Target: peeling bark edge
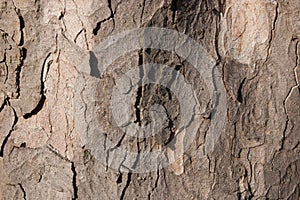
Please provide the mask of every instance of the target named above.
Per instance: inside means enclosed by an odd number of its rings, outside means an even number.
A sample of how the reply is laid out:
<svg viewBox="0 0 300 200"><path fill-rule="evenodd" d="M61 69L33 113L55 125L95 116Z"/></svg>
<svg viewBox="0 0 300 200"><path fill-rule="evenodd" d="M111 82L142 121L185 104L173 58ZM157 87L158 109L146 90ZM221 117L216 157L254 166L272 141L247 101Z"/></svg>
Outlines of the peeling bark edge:
<svg viewBox="0 0 300 200"><path fill-rule="evenodd" d="M41 88L40 95L41 93L41 98L36 107L29 113L24 114L24 119L27 119L33 116L33 115L37 115L39 111L41 111L43 107L46 100L45 91L45 80L44 74L47 74L49 70L49 68L52 63L52 61L50 61L47 63L48 58L52 55L51 54L50 52L46 57L44 61L42 70L41 75Z"/></svg>

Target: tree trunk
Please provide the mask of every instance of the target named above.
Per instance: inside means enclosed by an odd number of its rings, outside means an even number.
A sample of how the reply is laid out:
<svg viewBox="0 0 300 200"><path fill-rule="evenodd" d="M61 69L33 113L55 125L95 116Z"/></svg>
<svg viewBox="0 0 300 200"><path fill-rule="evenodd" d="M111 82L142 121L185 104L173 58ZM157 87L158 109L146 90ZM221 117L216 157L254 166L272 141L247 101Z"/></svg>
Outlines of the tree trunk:
<svg viewBox="0 0 300 200"><path fill-rule="evenodd" d="M287 199L294 200L300 198L300 135L300 0L138 0L51 0L0 0L0 198L1 199Z"/></svg>

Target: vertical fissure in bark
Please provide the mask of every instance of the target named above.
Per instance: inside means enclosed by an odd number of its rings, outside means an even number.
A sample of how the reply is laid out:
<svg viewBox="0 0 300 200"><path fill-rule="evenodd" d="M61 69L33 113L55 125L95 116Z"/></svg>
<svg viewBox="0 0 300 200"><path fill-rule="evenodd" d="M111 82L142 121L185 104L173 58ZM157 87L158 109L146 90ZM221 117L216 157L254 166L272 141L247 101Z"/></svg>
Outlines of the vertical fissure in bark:
<svg viewBox="0 0 300 200"><path fill-rule="evenodd" d="M27 196L26 198L26 192L24 188L20 182L19 184L18 184L23 193L23 199L26 200Z"/></svg>
<svg viewBox="0 0 300 200"><path fill-rule="evenodd" d="M121 193L120 200L124 200L125 195L126 191L128 188L131 182L131 178L132 174L133 173L129 172L128 171L126 184Z"/></svg>
<svg viewBox="0 0 300 200"><path fill-rule="evenodd" d="M17 94L16 98L19 98L20 96L20 76L22 68L24 64L24 61L26 58L27 49L23 47L24 48L20 48L21 57L20 58L20 64L17 66L16 71L16 78ZM19 29L21 34L20 39L18 46L20 47L24 45L24 41L25 41L24 37L24 33L25 23L23 16L21 15L21 11L15 5L14 1L12 1L14 8L15 11L18 16L19 22Z"/></svg>
<svg viewBox="0 0 300 200"><path fill-rule="evenodd" d="M177 13L178 5L178 0L172 0L171 3L172 18L172 23L175 23L176 11Z"/></svg>
<svg viewBox="0 0 300 200"><path fill-rule="evenodd" d="M14 116L14 121L12 126L11 129L8 134L4 139L1 146L0 153L0 157L3 157L4 153L4 149L6 144L7 143L9 138L10 138L11 134L14 130L14 128L18 121L18 117L16 112L14 108L11 105L9 101L9 98L7 98L5 102L5 105L9 106L13 110Z"/></svg>
<svg viewBox="0 0 300 200"><path fill-rule="evenodd" d="M151 190L149 193L148 191L147 198L149 200L151 199L151 196L154 191L158 186L158 182L160 177L160 171L158 168L156 172L157 174L156 179L154 185L154 186Z"/></svg>
<svg viewBox="0 0 300 200"><path fill-rule="evenodd" d="M5 98L3 103L0 107L0 113L1 113L3 109L4 109L7 104L6 101L10 99L9 98L10 97Z"/></svg>
<svg viewBox="0 0 300 200"><path fill-rule="evenodd" d="M75 163L73 162L71 162L71 169L73 173L72 186L73 184L73 196L72 200L74 200L78 199L78 193L77 178L77 174L75 166Z"/></svg>
<svg viewBox="0 0 300 200"><path fill-rule="evenodd" d="M141 112L140 105L142 97L143 91L143 86L140 86L137 91L136 99L134 107L135 107L136 116L136 120L133 122L136 123L140 126L141 126ZM143 65L143 50L140 50L138 54L139 56L138 61L138 65L141 66ZM144 72L142 67L139 67L140 71L140 80L138 85L142 85L142 77L144 77Z"/></svg>
<svg viewBox="0 0 300 200"><path fill-rule="evenodd" d="M23 16L22 17L20 9L17 8L14 2L15 1L12 1L15 11L18 16L20 25L19 30L20 28L21 35L20 40L18 46L23 46L24 42L24 34L25 22Z"/></svg>
<svg viewBox="0 0 300 200"><path fill-rule="evenodd" d="M216 28L215 33L214 43L216 55L217 55L217 60L216 65L220 65L218 64L221 63L221 59L222 59L220 54L219 47L219 38L220 30L221 22L220 24L221 18L221 11L220 11L214 16L216 16L216 20L215 27ZM220 5L218 6L222 7L219 9L223 8L223 6L220 1L219 3Z"/></svg>
<svg viewBox="0 0 300 200"><path fill-rule="evenodd" d="M20 28L21 36L19 44L19 46L23 46L24 42L24 33L23 29L25 28L25 23L23 18L21 14L20 15L20 10L18 10L18 13L17 11L20 23Z"/></svg>
<svg viewBox="0 0 300 200"><path fill-rule="evenodd" d="M27 49L25 48L21 48L20 52L21 56L20 58L20 62L16 69L16 78L17 94L17 98L19 98L21 94L20 81L20 77L22 69L24 65L24 62L27 56Z"/></svg>
<svg viewBox="0 0 300 200"><path fill-rule="evenodd" d="M145 8L146 0L143 0L142 8L140 20L140 24L142 25L143 21L144 10Z"/></svg>
<svg viewBox="0 0 300 200"><path fill-rule="evenodd" d="M40 82L41 80L41 89L40 91L41 97L37 105L31 112L24 114L24 119L27 119L33 116L33 115L37 115L42 109L46 100L45 91L45 83L48 72L51 64L52 64L53 60L48 61L48 60L51 55L49 52L45 59L43 63L43 67L42 68Z"/></svg>
<svg viewBox="0 0 300 200"><path fill-rule="evenodd" d="M123 173L120 173L118 177L116 183L117 181L117 184L123 183L122 182Z"/></svg>
<svg viewBox="0 0 300 200"><path fill-rule="evenodd" d="M6 52L5 50L4 54L3 58L4 57L2 61L0 61L0 63L4 62L5 66L6 73L5 76L4 84L6 84L8 79L9 69L9 68L6 62Z"/></svg>
<svg viewBox="0 0 300 200"><path fill-rule="evenodd" d="M237 92L237 101L241 103L243 102L243 97L242 92L243 86L245 82L246 78L244 78L240 84Z"/></svg>
<svg viewBox="0 0 300 200"><path fill-rule="evenodd" d="M267 50L267 54L265 62L267 61L270 55L271 51L271 45L273 40L275 36L276 24L278 20L279 14L279 2L276 1L275 4L276 2L275 13L274 19L273 21L271 30L269 42Z"/></svg>

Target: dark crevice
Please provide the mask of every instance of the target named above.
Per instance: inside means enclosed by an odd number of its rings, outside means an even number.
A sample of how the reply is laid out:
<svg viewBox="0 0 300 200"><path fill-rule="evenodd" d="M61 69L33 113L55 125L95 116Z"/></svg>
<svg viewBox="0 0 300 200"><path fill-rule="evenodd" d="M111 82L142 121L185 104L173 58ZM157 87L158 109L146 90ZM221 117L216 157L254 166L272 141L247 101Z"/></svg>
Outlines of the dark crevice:
<svg viewBox="0 0 300 200"><path fill-rule="evenodd" d="M278 19L279 8L279 4L277 1L275 11L275 15L273 23L272 30L275 30L276 28L276 23Z"/></svg>
<svg viewBox="0 0 300 200"><path fill-rule="evenodd" d="M40 176L38 180L38 183L40 183L43 177L43 175L41 173Z"/></svg>
<svg viewBox="0 0 300 200"><path fill-rule="evenodd" d="M6 101L10 98L7 97L4 101L2 105L0 107L0 113L2 111L7 104Z"/></svg>
<svg viewBox="0 0 300 200"><path fill-rule="evenodd" d="M111 0L108 0L108 6L110 10L111 14L111 18L112 17L114 16L114 12L113 12Z"/></svg>
<svg viewBox="0 0 300 200"><path fill-rule="evenodd" d="M122 142L124 139L126 135L127 134L123 134L123 135L119 141L118 142L116 146L114 147L116 148L121 146ZM111 148L111 150L112 150L112 149Z"/></svg>
<svg viewBox="0 0 300 200"><path fill-rule="evenodd" d="M120 173L116 182L117 182L117 184L123 183L122 182L122 177L123 175L124 174Z"/></svg>
<svg viewBox="0 0 300 200"><path fill-rule="evenodd" d="M20 51L21 56L20 60L20 64L17 66L16 71L16 77L17 93L17 98L21 97L20 96L20 77L22 69L22 68L24 65L24 60L26 59L27 55L27 50L26 48L22 48Z"/></svg>
<svg viewBox="0 0 300 200"><path fill-rule="evenodd" d="M221 57L219 49L219 40L220 28L221 24L220 26L221 17L220 12L216 15L217 19L215 24L216 24L215 38L214 42L216 54L217 54L217 58L216 65L220 65L218 64L220 63L222 58Z"/></svg>
<svg viewBox="0 0 300 200"><path fill-rule="evenodd" d="M5 137L1 146L0 155L0 157L3 157L4 155L4 149L6 144L8 140L11 135L11 132L9 132L9 134Z"/></svg>
<svg viewBox="0 0 300 200"><path fill-rule="evenodd" d="M23 199L26 200L26 192L21 183L18 184L23 193Z"/></svg>
<svg viewBox="0 0 300 200"><path fill-rule="evenodd" d="M12 108L14 115L14 121L11 129L8 134L4 139L1 146L0 153L0 157L3 157L4 153L4 150L5 146L8 141L9 137L10 137L12 132L13 132L14 128L18 121L18 117L16 112L14 108L12 107L11 106L9 100L9 98L7 98L5 102L5 105L7 105Z"/></svg>
<svg viewBox="0 0 300 200"><path fill-rule="evenodd" d="M247 183L247 187L248 195L247 199L252 200L254 198L254 194L253 193L250 185L248 181Z"/></svg>
<svg viewBox="0 0 300 200"><path fill-rule="evenodd" d="M105 19L103 20L102 20L98 22L97 22L96 26L93 30L93 34L96 35L97 35L99 30L100 30L101 26L102 23L108 20L109 19Z"/></svg>
<svg viewBox="0 0 300 200"><path fill-rule="evenodd" d="M76 35L74 39L74 43L77 43L77 40L80 35L80 34L84 32L85 34L86 30L85 28L82 28Z"/></svg>
<svg viewBox="0 0 300 200"><path fill-rule="evenodd" d="M23 17L21 15L19 9L18 11L18 15L20 23L21 38L20 39L19 46L22 46L24 43L24 33L23 29L25 28L25 23Z"/></svg>
<svg viewBox="0 0 300 200"><path fill-rule="evenodd" d="M78 199L78 188L76 180L77 178L77 174L74 162L71 162L71 169L73 173L73 179L72 183L73 187L73 192L74 192L72 200L74 200Z"/></svg>
<svg viewBox="0 0 300 200"><path fill-rule="evenodd" d="M143 93L143 87L141 87L143 86L139 87L137 92L135 104L134 106L136 111L136 120L133 122L136 123L140 126L141 126L141 111L139 107L140 105ZM138 64L140 66L144 65L143 64L143 51L142 49L139 53ZM143 78L144 74L143 70L140 70L140 82L142 81L142 76ZM140 69L142 69L141 66ZM138 84L140 85L142 84Z"/></svg>
<svg viewBox="0 0 300 200"><path fill-rule="evenodd" d="M6 62L6 49L4 52L4 57L2 61L0 61L0 63L4 62L6 72L5 77L4 83L5 85L8 79L9 69L9 68Z"/></svg>
<svg viewBox="0 0 300 200"><path fill-rule="evenodd" d="M21 50L22 53L21 53L23 61L26 59L27 55L27 49L23 47Z"/></svg>
<svg viewBox="0 0 300 200"><path fill-rule="evenodd" d="M106 22L107 21L112 20L115 27L114 14L115 16L115 14L112 8L111 1L112 0L108 0L108 6L110 10L110 15L109 17L98 22L97 22L96 26L93 30L93 34L96 36L98 33L98 32L101 28L102 23Z"/></svg>
<svg viewBox="0 0 300 200"><path fill-rule="evenodd" d="M242 200L242 196L241 192L237 192L237 198L238 200Z"/></svg>
<svg viewBox="0 0 300 200"><path fill-rule="evenodd" d="M176 71L180 71L182 69L182 65L176 65L175 68Z"/></svg>
<svg viewBox="0 0 300 200"><path fill-rule="evenodd" d="M171 5L171 11L176 12L177 10L177 0L172 0Z"/></svg>
<svg viewBox="0 0 300 200"><path fill-rule="evenodd" d="M63 12L61 12L59 17L57 18L60 20L64 17L65 13Z"/></svg>
<svg viewBox="0 0 300 200"><path fill-rule="evenodd" d="M237 100L240 104L241 103L243 102L242 89L245 82L246 78L244 78L241 83L238 89L237 94Z"/></svg>
<svg viewBox="0 0 300 200"><path fill-rule="evenodd" d="M178 9L178 0L172 0L171 3L172 18L172 22L175 23L175 19L176 13Z"/></svg>
<svg viewBox="0 0 300 200"><path fill-rule="evenodd" d="M130 184L131 180L132 173L129 172L127 177L127 181L125 186L123 190L122 191L120 198L120 200L123 200L125 196L126 191Z"/></svg>
<svg viewBox="0 0 300 200"><path fill-rule="evenodd" d="M144 11L146 2L146 0L143 0L142 11L141 10L140 24L142 24L143 20Z"/></svg>
<svg viewBox="0 0 300 200"><path fill-rule="evenodd" d="M35 0L34 3L34 4L37 8L36 9L36 13L40 12L41 9L40 0Z"/></svg>
<svg viewBox="0 0 300 200"><path fill-rule="evenodd" d="M46 97L43 93L41 97L41 98L37 105L30 113L26 113L23 117L25 118L23 119L27 119L33 116L33 115L37 115L39 111L41 111L44 105L46 98Z"/></svg>
<svg viewBox="0 0 300 200"><path fill-rule="evenodd" d="M37 115L42 109L46 100L45 91L45 80L43 80L47 77L44 77L44 74L47 74L49 70L49 68L52 63L52 61L50 61L47 63L46 63L51 54L52 53L49 53L44 61L42 70L41 75L41 88L40 95L41 93L41 98L38 103L36 107L29 113L24 114L24 119L27 119L33 116L33 115ZM47 70L46 72L44 71Z"/></svg>
<svg viewBox="0 0 300 200"><path fill-rule="evenodd" d="M15 6L15 11L18 16L20 24L20 28L21 36L20 41L18 45L18 46L22 46L24 43L24 33L23 29L25 28L25 22L23 16L21 14L20 9L18 9L15 5L13 1L14 8Z"/></svg>
<svg viewBox="0 0 300 200"><path fill-rule="evenodd" d="M0 112L2 112L2 110L3 110L5 106L5 101L0 107Z"/></svg>
<svg viewBox="0 0 300 200"><path fill-rule="evenodd" d="M152 190L153 192L156 187L157 189L159 179L160 177L160 173L158 169L157 172L157 179L156 177L154 188Z"/></svg>
<svg viewBox="0 0 300 200"><path fill-rule="evenodd" d="M139 107L142 96L143 87L139 87L137 93L135 105L136 113L136 121L135 119L134 123L138 123L139 127L141 124L141 111Z"/></svg>

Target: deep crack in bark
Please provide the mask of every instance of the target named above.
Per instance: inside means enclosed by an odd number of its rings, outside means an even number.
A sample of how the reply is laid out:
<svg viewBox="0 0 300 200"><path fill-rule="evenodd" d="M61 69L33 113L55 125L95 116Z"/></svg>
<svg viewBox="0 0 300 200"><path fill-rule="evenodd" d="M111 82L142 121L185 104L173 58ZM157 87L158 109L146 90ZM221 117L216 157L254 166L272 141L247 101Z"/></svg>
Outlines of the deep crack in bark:
<svg viewBox="0 0 300 200"><path fill-rule="evenodd" d="M27 50L26 48L22 48L20 51L21 56L20 59L20 64L17 66L16 71L16 77L17 93L17 97L15 98L19 98L20 96L21 89L20 88L20 76L22 69L22 68L24 65L24 60L26 59L27 55Z"/></svg>
<svg viewBox="0 0 300 200"><path fill-rule="evenodd" d="M77 177L77 174L74 162L71 162L71 169L73 173L73 178L72 182L73 188L73 196L72 200L74 200L78 199L78 192L77 179L76 181Z"/></svg>
<svg viewBox="0 0 300 200"><path fill-rule="evenodd" d="M20 182L19 184L18 184L23 193L23 199L26 200L26 192L24 188Z"/></svg>
<svg viewBox="0 0 300 200"><path fill-rule="evenodd" d="M113 25L115 26L115 22L114 17L115 13L112 8L111 1L112 0L108 0L108 6L110 10L110 15L109 17L98 22L97 22L96 26L93 30L93 34L96 36L98 33L98 32L101 28L102 23L106 22L107 21L111 20L113 21Z"/></svg>
<svg viewBox="0 0 300 200"><path fill-rule="evenodd" d="M132 173L129 172L127 178L126 184L121 193L120 200L124 200L125 195L126 191L130 184L131 180Z"/></svg>
<svg viewBox="0 0 300 200"><path fill-rule="evenodd" d="M136 116L136 120L133 122L136 123L140 126L141 126L141 114L140 105L143 93L143 86L140 86L137 91L136 99L134 107L135 107ZM138 61L138 65L141 66L143 65L143 50L140 50L138 54L139 56ZM145 73L142 69L142 67L140 67L140 78L139 85L142 85L142 77L144 77L144 73Z"/></svg>
<svg viewBox="0 0 300 200"><path fill-rule="evenodd" d="M176 11L177 13L178 5L178 0L172 0L171 3L172 18L172 23L175 23Z"/></svg>
<svg viewBox="0 0 300 200"><path fill-rule="evenodd" d="M18 121L18 117L16 112L14 108L11 105L9 101L9 97L8 99L7 97L6 102L5 104L10 107L12 108L14 114L14 118L15 118L11 129L8 134L3 141L1 146L0 153L0 157L3 157L4 154L4 150L5 146L8 141L8 140L11 135L11 134L14 130L14 128Z"/></svg>

